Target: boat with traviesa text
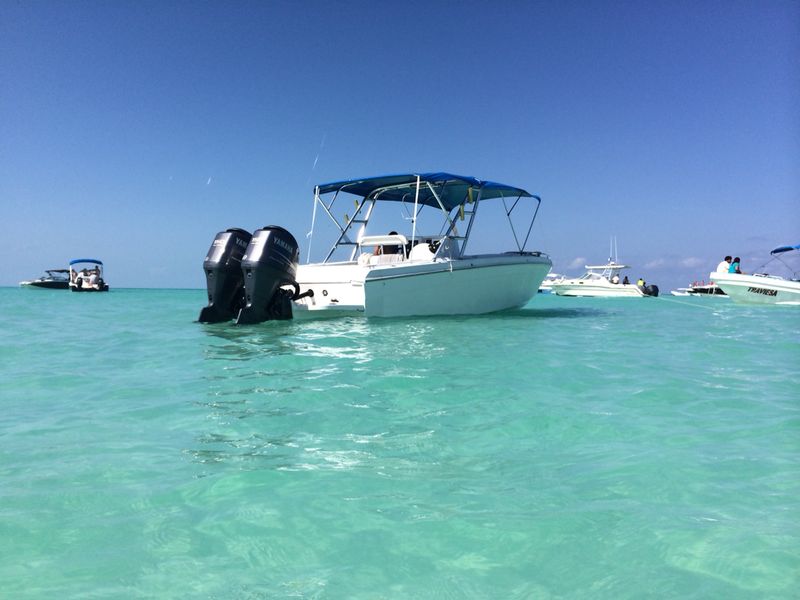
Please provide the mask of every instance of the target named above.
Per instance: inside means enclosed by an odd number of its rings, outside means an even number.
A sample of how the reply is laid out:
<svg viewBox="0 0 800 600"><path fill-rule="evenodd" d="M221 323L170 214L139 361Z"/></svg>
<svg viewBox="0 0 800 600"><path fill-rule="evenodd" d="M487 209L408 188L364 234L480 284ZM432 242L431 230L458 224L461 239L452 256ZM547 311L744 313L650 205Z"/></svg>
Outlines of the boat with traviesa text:
<svg viewBox="0 0 800 600"><path fill-rule="evenodd" d="M797 256L800 249L800 245L788 246L778 246L770 252L771 258L757 269L758 272L751 274L723 272L712 272L709 276L734 302L742 304L760 304L794 306L800 306L800 273L784 259L790 256ZM768 274L765 270L769 264L773 274L777 266L781 264L786 275Z"/></svg>

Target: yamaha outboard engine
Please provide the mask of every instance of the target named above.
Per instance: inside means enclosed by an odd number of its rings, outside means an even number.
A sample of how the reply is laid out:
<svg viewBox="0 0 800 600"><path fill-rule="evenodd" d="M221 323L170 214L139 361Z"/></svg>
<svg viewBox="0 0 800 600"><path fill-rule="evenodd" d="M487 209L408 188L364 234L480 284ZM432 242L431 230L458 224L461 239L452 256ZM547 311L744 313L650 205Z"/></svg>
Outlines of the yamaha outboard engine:
<svg viewBox="0 0 800 600"><path fill-rule="evenodd" d="M252 236L249 232L235 227L217 234L208 252L203 264L206 277L209 304L201 310L198 321L208 323L228 321L236 317L239 311L244 305L244 279L241 262Z"/></svg>
<svg viewBox="0 0 800 600"><path fill-rule="evenodd" d="M239 312L236 324L251 324L273 319L292 319L291 299L299 297L299 288L295 280L299 256L299 249L295 238L286 230L277 226L267 226L254 232L242 261L245 291L245 305ZM293 292L280 287L286 285L293 285Z"/></svg>
<svg viewBox="0 0 800 600"><path fill-rule="evenodd" d="M659 289L657 285L650 285L645 287L643 291L646 295L654 297L658 297L659 293Z"/></svg>

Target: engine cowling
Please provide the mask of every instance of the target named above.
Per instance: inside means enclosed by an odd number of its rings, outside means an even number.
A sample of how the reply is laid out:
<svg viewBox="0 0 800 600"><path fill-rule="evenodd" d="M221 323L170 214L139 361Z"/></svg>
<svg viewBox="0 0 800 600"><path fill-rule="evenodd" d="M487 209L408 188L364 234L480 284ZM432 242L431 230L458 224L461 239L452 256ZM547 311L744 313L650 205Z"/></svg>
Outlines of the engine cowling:
<svg viewBox="0 0 800 600"><path fill-rule="evenodd" d="M244 294L244 275L240 264L253 235L243 229L231 228L217 234L212 243L203 264L206 279L209 305L202 309L198 321L206 323L212 323L228 321L236 317L240 309L245 305Z"/></svg>
<svg viewBox="0 0 800 600"><path fill-rule="evenodd" d="M299 248L294 236L283 228L276 226L267 226L255 231L243 256L241 266L244 280L245 296L245 304L238 313L237 324L251 324L273 319L292 319L291 300L298 295L298 287L295 280L299 258ZM293 285L294 291L284 290L281 286Z"/></svg>

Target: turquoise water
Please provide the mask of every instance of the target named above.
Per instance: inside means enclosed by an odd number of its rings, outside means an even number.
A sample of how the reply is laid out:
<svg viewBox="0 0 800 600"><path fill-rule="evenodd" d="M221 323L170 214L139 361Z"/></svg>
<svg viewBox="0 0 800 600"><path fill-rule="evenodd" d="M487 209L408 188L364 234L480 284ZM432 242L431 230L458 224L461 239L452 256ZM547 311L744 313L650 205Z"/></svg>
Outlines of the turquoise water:
<svg viewBox="0 0 800 600"><path fill-rule="evenodd" d="M0 597L24 598L796 598L800 584L800 310L741 307L719 299L576 299L542 296L511 314L465 318L275 322L244 328L194 323L206 296L202 290L118 290L96 295L4 288L0 296Z"/></svg>

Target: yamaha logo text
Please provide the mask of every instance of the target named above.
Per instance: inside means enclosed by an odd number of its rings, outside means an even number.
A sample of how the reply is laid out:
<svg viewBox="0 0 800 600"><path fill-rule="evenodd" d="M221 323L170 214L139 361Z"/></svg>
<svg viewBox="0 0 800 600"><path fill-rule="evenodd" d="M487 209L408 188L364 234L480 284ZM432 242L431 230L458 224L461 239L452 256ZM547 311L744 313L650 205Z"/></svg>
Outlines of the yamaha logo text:
<svg viewBox="0 0 800 600"><path fill-rule="evenodd" d="M279 238L273 238L273 243L279 246L287 251L287 252L292 253L295 251L295 247L290 244Z"/></svg>

